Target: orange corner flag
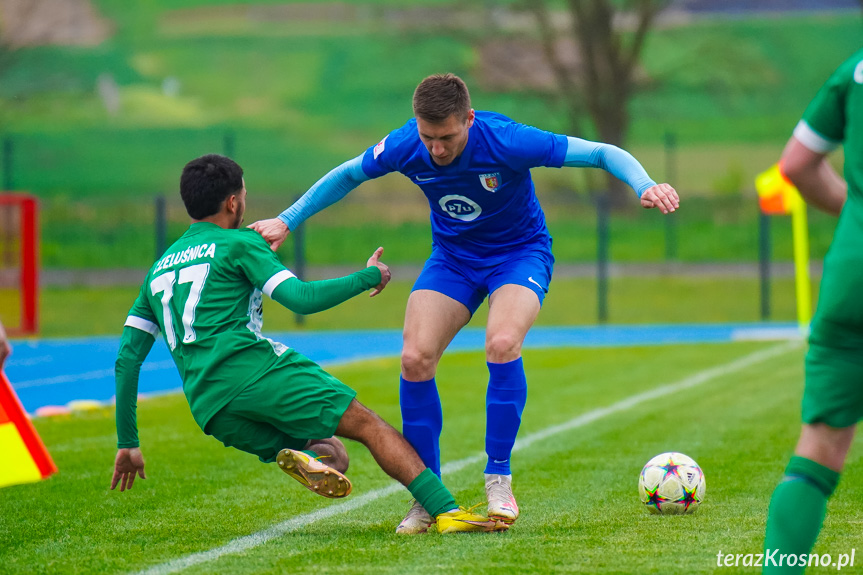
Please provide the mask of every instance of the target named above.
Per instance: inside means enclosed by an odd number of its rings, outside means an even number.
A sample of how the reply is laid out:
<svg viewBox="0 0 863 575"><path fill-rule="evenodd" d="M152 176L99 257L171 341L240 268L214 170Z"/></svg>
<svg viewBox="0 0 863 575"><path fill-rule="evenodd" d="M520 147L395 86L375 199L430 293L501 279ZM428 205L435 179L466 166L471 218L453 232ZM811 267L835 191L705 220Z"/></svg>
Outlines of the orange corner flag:
<svg viewBox="0 0 863 575"><path fill-rule="evenodd" d="M49 476L57 471L56 467L4 373L0 370L0 487L38 481Z"/></svg>
<svg viewBox="0 0 863 575"><path fill-rule="evenodd" d="M768 215L787 215L792 213L803 206L803 201L796 188L783 173L781 165L777 163L756 177L756 188L762 212Z"/></svg>

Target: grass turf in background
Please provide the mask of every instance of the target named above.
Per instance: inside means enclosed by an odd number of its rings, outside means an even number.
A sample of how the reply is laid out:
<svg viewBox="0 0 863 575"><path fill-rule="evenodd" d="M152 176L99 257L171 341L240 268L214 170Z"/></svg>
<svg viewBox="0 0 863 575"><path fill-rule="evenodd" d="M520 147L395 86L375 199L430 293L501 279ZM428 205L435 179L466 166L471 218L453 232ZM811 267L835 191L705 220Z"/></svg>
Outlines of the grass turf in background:
<svg viewBox="0 0 863 575"><path fill-rule="evenodd" d="M759 553L767 502L796 439L803 352L799 348L694 388L642 404L540 442L514 455L515 486L523 516L509 533L493 536L399 538L392 531L407 507L407 491L281 536L259 547L190 568L184 573L277 573L292 570L300 560L321 572L380 573L421 573L433 569L457 571L474 566L530 573L567 572L708 573L716 570L716 552ZM227 449L197 431L181 395L157 398L140 404L139 422L149 478L125 494L107 490L114 453L113 416L108 410L63 418L37 420L37 427L62 471L50 481L0 490L0 533L6 543L0 551L0 560L9 573L129 572L214 547L298 515L335 504L311 495L273 467L260 464L251 456ZM633 395L723 365L774 344L738 343L732 344L593 349L529 350L525 355L530 388L521 437ZM445 355L438 378L446 417L441 449L446 463L482 452L486 371L481 353ZM637 473L651 455L675 449L693 456L706 471L707 500L693 517L651 517L637 500ZM861 450L853 449L846 474L832 503L818 553L846 553L859 542L854 525L860 522ZM358 390L360 399L397 425L397 359L361 363L332 371ZM356 498L390 483L361 446L349 445ZM462 503L479 502L483 496L480 463L444 478Z"/></svg>
<svg viewBox="0 0 863 575"><path fill-rule="evenodd" d="M50 267L125 267L149 265L152 242L152 197L162 193L174 198L180 166L201 153L231 152L246 169L250 192L273 203L257 217L273 216L333 166L361 152L410 116L410 94L421 76L439 71L442 60L472 84L476 107L508 113L519 121L565 132L564 111L537 92L499 93L483 86L479 48L491 32L484 25L468 32L431 27L422 18L415 30L380 24L411 9L458 9L445 2L349 2L344 10L357 10L365 23L346 26L307 26L303 37L272 33L273 23L259 17L261 28L224 29L218 16L225 9L232 21L251 3L194 1L152 3L99 0L95 4L118 25L115 37L93 48L39 47L6 54L0 87L0 120L13 147L12 178L14 188L32 191L43 199L43 265ZM632 101L632 131L627 145L657 179L666 179L663 137L677 134L675 182L682 195L751 193L753 177L774 162L803 108L833 68L856 47L860 15L853 13L742 19L702 18L684 26L657 29L645 47L644 68L647 85ZM754 258L756 230L753 210L718 231L730 242L705 242L702 232L715 229L698 218L681 225L681 259ZM429 245L412 223L426 221L421 208L406 226L379 225L399 206L371 195L365 196L376 211L377 227L351 216L351 210L335 211L350 247L362 236L351 228L373 226L383 242L411 231L403 261L418 261ZM537 170L540 191L589 189L581 170ZM103 110L93 87L102 73L113 74L121 93L124 111L114 118ZM373 191L420 193L395 177L362 186ZM561 222L559 235L592 225L594 215L588 207L585 217L572 216ZM832 228L813 218L813 253L818 257ZM558 258L592 258L588 239L560 250ZM311 260L330 263L341 254L337 245L309 255ZM169 97L160 88L167 77L180 81L180 96ZM318 216L309 234L333 234ZM311 9L300 18L326 22L326 8L319 17ZM182 214L172 225L170 238L186 227ZM625 242L624 252L641 253L638 243ZM550 215L565 206L543 201ZM653 224L648 234L661 234L662 225ZM268 0L254 5L282 4Z"/></svg>
<svg viewBox="0 0 863 575"><path fill-rule="evenodd" d="M753 322L760 321L760 284L753 278L712 276L698 277L614 277L609 280L608 320L610 324L655 324ZM119 335L129 310L138 292L138 286L96 288L88 287L43 289L41 293L40 337L81 337L93 335ZM264 305L264 332L271 333L304 330L402 329L406 302L413 282L393 280L381 295L371 298L363 293L333 309L304 317L304 325L298 326L293 313L267 298ZM535 325L594 325L597 321L597 286L595 278L563 278L554 280ZM771 321L797 321L793 278L773 278L771 289ZM488 309L485 303L479 309L469 325L476 327L485 327ZM813 281L813 294L818 294L818 282Z"/></svg>

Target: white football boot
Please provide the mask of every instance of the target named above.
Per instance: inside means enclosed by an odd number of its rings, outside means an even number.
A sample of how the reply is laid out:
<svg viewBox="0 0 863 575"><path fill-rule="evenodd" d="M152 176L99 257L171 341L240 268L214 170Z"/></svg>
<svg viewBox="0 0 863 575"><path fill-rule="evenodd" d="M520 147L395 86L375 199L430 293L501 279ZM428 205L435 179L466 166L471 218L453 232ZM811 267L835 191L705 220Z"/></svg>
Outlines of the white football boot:
<svg viewBox="0 0 863 575"><path fill-rule="evenodd" d="M506 523L508 525L512 524L519 517L519 509L512 492L512 475L488 474L485 475L486 480L485 487L488 504L487 514L489 518Z"/></svg>
<svg viewBox="0 0 863 575"><path fill-rule="evenodd" d="M431 526L435 524L435 520L423 507L418 501L414 500L411 508L396 530L396 534L410 535L426 533Z"/></svg>

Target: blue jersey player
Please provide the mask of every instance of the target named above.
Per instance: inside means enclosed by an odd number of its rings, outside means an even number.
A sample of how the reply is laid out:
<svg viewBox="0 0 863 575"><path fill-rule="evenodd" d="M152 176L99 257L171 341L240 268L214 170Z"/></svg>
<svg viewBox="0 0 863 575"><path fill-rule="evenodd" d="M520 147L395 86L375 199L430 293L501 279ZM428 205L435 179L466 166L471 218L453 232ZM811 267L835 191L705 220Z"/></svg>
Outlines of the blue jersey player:
<svg viewBox="0 0 863 575"><path fill-rule="evenodd" d="M538 315L553 273L552 243L530 174L531 167L601 167L627 183L638 193L642 206L670 213L679 207L679 196L669 184L656 184L630 154L616 147L539 130L495 113L472 110L467 86L456 75L448 74L427 77L418 85L412 101L415 117L357 157L332 170L280 216L252 224L276 249L296 226L315 213L337 201L362 182L398 171L420 187L430 203L433 250L414 286L407 304L401 362L400 399L404 434L429 468L440 475L439 439L442 428L442 408L435 381L436 367L446 347L487 296L490 302L485 344L488 368L486 449L488 456L485 477L489 516L512 524L520 514L512 492L510 458L526 401L527 387L521 356L523 340ZM405 534L424 533L435 520L416 502L396 531Z"/></svg>

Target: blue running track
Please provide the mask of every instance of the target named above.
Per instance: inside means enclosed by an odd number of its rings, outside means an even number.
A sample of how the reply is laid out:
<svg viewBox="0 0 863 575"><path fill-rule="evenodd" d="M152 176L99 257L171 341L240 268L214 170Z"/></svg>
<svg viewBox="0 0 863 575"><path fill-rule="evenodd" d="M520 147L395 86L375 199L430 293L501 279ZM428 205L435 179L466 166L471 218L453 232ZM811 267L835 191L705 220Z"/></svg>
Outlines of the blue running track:
<svg viewBox="0 0 863 575"><path fill-rule="evenodd" d="M27 411L31 413L44 406L63 406L74 400L111 401L114 395L113 367L120 337L95 337L83 339L13 341L13 354L7 361L5 372ZM654 345L800 338L800 332L794 324L765 323L759 324L680 325L577 327L535 327L529 332L525 348ZM401 330L381 330L377 331L300 332L268 334L271 338L284 343L324 366L371 358L399 356L401 347ZM180 389L181 382L166 346L160 336L141 371L139 393L147 394L163 393ZM448 349L452 351L481 350L484 346L484 328L468 328L459 333Z"/></svg>

